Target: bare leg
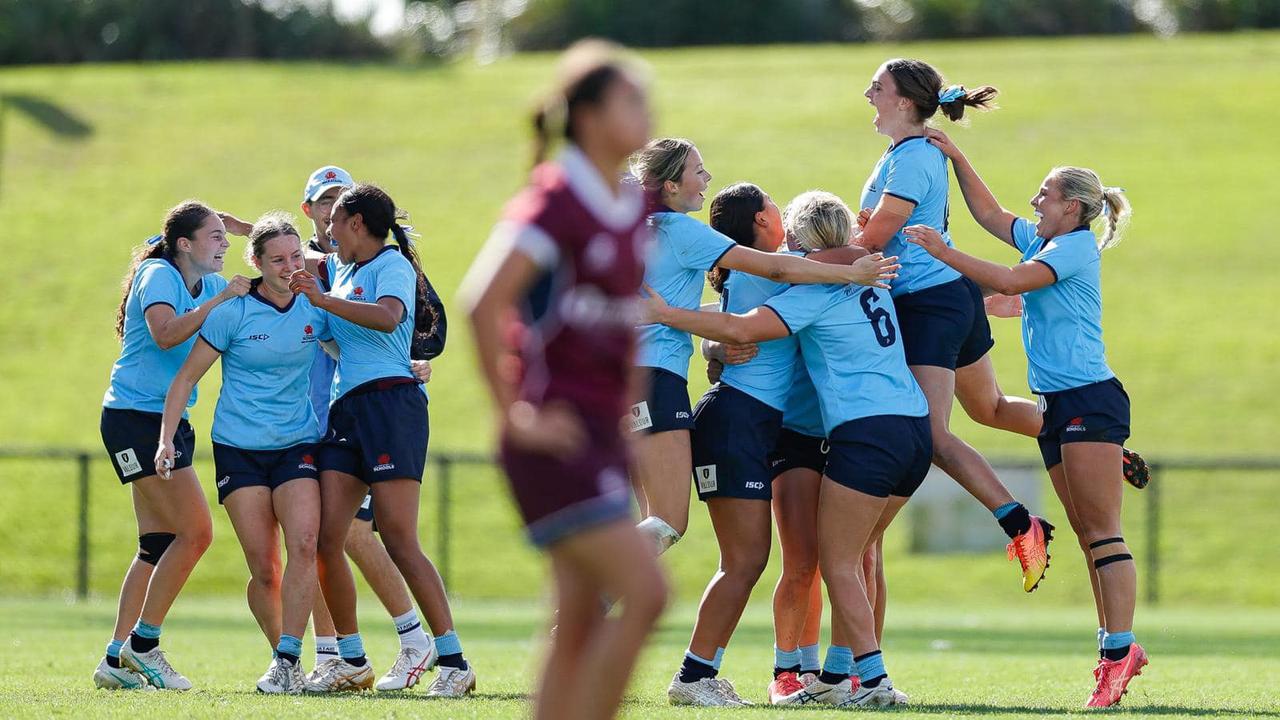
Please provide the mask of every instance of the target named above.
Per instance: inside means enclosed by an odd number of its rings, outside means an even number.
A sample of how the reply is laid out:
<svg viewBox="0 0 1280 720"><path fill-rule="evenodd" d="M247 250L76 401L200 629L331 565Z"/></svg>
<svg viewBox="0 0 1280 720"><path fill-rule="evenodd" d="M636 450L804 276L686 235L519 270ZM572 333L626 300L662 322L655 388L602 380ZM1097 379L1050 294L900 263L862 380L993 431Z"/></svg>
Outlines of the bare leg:
<svg viewBox="0 0 1280 720"><path fill-rule="evenodd" d="M193 469L189 467L173 471L170 479L164 480L155 475L134 482L135 489L145 497L148 505L156 510L163 524L174 529L176 537L153 571L140 615L141 620L152 625L161 626L168 612L194 567L212 541L212 527L210 511Z"/></svg>
<svg viewBox="0 0 1280 720"><path fill-rule="evenodd" d="M113 632L113 640L124 641L138 620L154 568L152 564L142 561L135 554L122 583L117 612L116 622ZM148 503L146 497L130 484L139 536L145 535L149 533L172 532L172 528L164 524L159 513Z"/></svg>
<svg viewBox="0 0 1280 720"><path fill-rule="evenodd" d="M351 475L334 471L322 471L320 480L321 508L319 535L317 543L317 567L320 585L327 606L331 614L336 632L342 635L351 635L358 632L355 584L344 551L348 531L368 488L362 481Z"/></svg>
<svg viewBox="0 0 1280 720"><path fill-rule="evenodd" d="M314 604L316 585L316 548L320 510L319 488L317 481L307 478L298 478L278 486L271 496L283 532L287 553L287 558L280 586L281 628L283 633L301 638L305 631L308 617Z"/></svg>
<svg viewBox="0 0 1280 720"><path fill-rule="evenodd" d="M578 534L555 545L550 551L555 563L565 563L582 577L589 578L587 585L620 600L624 610L618 617L603 620L584 644L579 667L592 669L592 683L581 683L581 673L565 673L572 684L571 697L549 702L554 707L572 706L570 714L539 714L538 717L555 718L563 717L602 720L615 714L640 649L665 605L668 587L655 560L648 540L626 522L619 522ZM598 602L599 592L592 592L579 602ZM566 672L556 667L556 673Z"/></svg>
<svg viewBox="0 0 1280 720"><path fill-rule="evenodd" d="M273 507L271 490L263 485L237 489L225 498L224 505L243 551L250 574L247 589L247 597L250 610L271 647L275 648L281 633L281 609L280 586L281 580L279 532Z"/></svg>
<svg viewBox="0 0 1280 720"><path fill-rule="evenodd" d="M418 538L417 528L421 482L405 478L378 482L373 485L375 518L388 553L423 612L426 621L434 635L441 635L454 628L452 616L443 582L435 567L422 551Z"/></svg>
<svg viewBox="0 0 1280 720"><path fill-rule="evenodd" d="M930 410L929 418L933 443L933 463L949 475L990 511L1015 500L1006 487L1000 482L993 469L983 456L949 430L949 421L955 393L956 372L940 367L916 365L909 368L926 394Z"/></svg>
<svg viewBox="0 0 1280 720"><path fill-rule="evenodd" d="M782 650L795 650L798 646L818 643L823 598L818 578L817 511L821 475L811 470L798 468L783 473L774 482L773 508L782 552L782 569L773 596L773 611L775 631L775 645ZM814 598L816 592L816 618Z"/></svg>
<svg viewBox="0 0 1280 720"><path fill-rule="evenodd" d="M1067 486L1083 532L1082 541L1087 544L1106 539L1122 537L1121 515L1124 481L1122 475L1122 446L1101 442L1078 442L1061 445ZM1104 625L1108 633L1132 630L1137 593L1136 566L1132 559L1105 563L1095 571L1102 602ZM1131 553L1126 543L1118 541L1090 549L1088 557L1093 561Z"/></svg>
<svg viewBox="0 0 1280 720"><path fill-rule="evenodd" d="M396 617L408 612L414 607L404 580L383 543L379 541L372 528L373 523L355 519L351 525L346 542L346 553L357 566L365 579L391 617Z"/></svg>
<svg viewBox="0 0 1280 720"><path fill-rule="evenodd" d="M644 435L638 434L632 438L634 480L642 490L638 497L643 517L655 516L663 520L682 536L686 532L688 524L692 466L689 430L675 430Z"/></svg>
<svg viewBox="0 0 1280 720"><path fill-rule="evenodd" d="M705 589L690 643L690 651L701 657L714 657L718 648L727 646L745 608L751 592L768 562L771 540L769 504L759 500L732 498L712 498L707 504L720 549L720 567Z"/></svg>
<svg viewBox="0 0 1280 720"><path fill-rule="evenodd" d="M955 395L970 418L983 425L1031 437L1037 436L1042 426L1042 416L1035 401L1025 398L1005 395L998 384L989 353L972 364L955 369Z"/></svg>
<svg viewBox="0 0 1280 720"><path fill-rule="evenodd" d="M1106 624L1103 612L1103 604L1096 571L1094 567L1088 543L1084 540L1085 532L1080 523L1067 486L1066 473L1063 464L1059 463L1048 471L1056 493L1063 504L1069 523L1077 538L1087 569L1095 602L1099 628L1105 628Z"/></svg>
<svg viewBox="0 0 1280 720"><path fill-rule="evenodd" d="M583 674L593 672L584 663L584 657L591 640L603 628L604 614L599 598L601 591L597 582L573 563L553 555L550 559L555 582L557 631L552 636L540 674L538 690L533 700L533 717L537 720L562 720L582 717L576 689Z"/></svg>

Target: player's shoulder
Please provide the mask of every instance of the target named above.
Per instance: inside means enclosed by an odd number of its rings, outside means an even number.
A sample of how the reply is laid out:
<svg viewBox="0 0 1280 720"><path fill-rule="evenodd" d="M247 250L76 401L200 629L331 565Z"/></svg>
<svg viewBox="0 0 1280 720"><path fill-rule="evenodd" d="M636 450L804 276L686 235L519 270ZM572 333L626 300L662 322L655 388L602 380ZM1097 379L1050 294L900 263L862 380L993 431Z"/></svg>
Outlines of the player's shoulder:
<svg viewBox="0 0 1280 720"><path fill-rule="evenodd" d="M247 295L233 297L219 304L212 308L204 321L206 325L214 326L227 324L235 326L239 324L248 312L251 300Z"/></svg>
<svg viewBox="0 0 1280 720"><path fill-rule="evenodd" d="M922 163L945 164L946 160L945 155L935 146L922 136L902 141L890 154L890 161L896 163Z"/></svg>
<svg viewBox="0 0 1280 720"><path fill-rule="evenodd" d="M175 279L181 282L181 274L172 262L164 258L146 258L139 264L135 273L135 282L149 280L157 278Z"/></svg>

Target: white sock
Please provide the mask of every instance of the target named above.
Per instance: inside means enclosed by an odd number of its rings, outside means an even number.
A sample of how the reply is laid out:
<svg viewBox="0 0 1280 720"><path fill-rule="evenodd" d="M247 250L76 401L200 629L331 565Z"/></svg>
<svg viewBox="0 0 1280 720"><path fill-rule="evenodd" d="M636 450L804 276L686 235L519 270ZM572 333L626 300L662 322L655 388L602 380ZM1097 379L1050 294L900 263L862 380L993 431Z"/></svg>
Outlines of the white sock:
<svg viewBox="0 0 1280 720"><path fill-rule="evenodd" d="M681 534L660 518L655 516L648 516L635 526L643 534L652 539L656 553L660 556L681 539Z"/></svg>
<svg viewBox="0 0 1280 720"><path fill-rule="evenodd" d="M336 636L315 636L315 651L317 664L327 659L331 658L338 657L339 653Z"/></svg>
<svg viewBox="0 0 1280 720"><path fill-rule="evenodd" d="M415 609L411 607L409 611L392 619L399 637L402 649L410 647L426 652L431 646L431 642L423 630Z"/></svg>

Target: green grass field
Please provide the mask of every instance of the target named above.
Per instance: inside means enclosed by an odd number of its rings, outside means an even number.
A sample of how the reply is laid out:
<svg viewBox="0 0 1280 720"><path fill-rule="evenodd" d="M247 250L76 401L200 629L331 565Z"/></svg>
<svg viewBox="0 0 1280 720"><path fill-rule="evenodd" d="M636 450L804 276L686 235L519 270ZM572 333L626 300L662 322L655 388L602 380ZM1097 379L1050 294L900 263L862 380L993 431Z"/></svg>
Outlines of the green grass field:
<svg viewBox="0 0 1280 720"><path fill-rule="evenodd" d="M242 602L180 600L165 627L164 644L173 664L197 685L190 693L112 693L94 690L90 679L115 609L106 603L72 604L0 600L0 632L7 650L0 654L0 717L152 718L276 717L287 718L413 717L499 719L526 717L525 705L541 647L542 607L529 603L471 603L458 605L457 620L463 644L480 677L475 698L453 702L429 701L416 692L328 698L259 696L252 686L270 658L268 649ZM895 718L967 717L1035 718L1077 716L1091 686L1093 627L1089 611L1044 610L1029 602L1019 613L903 603L891 606L884 649L895 684L909 693L914 707L890 713ZM1165 611L1148 614L1148 631L1140 636L1153 661L1132 686L1119 713L1147 718L1205 717L1280 717L1275 688L1280 685L1280 620L1274 613L1242 612L1217 619L1199 612ZM644 655L621 716L629 718L842 718L835 710L754 708L744 712L669 707L664 692L686 646L692 608L686 605L669 611ZM722 676L733 680L743 697L762 703L772 657L772 632L767 615L749 611L726 656ZM385 671L397 647L389 622L366 605L362 624L374 669ZM306 664L310 664L311 642L306 641Z"/></svg>
<svg viewBox="0 0 1280 720"><path fill-rule="evenodd" d="M1280 297L1280 245L1273 241L1271 213L1280 191L1273 117L1280 94L1280 34L996 41L905 45L729 48L652 52L659 131L696 140L714 177L712 190L742 179L758 182L781 202L810 187L833 190L852 202L883 146L860 93L879 61L898 54L925 57L958 83L998 85L1002 109L951 131L1007 206L1021 210L1051 165L1094 166L1107 183L1125 186L1137 212L1125 244L1107 254L1104 272L1109 358L1134 400L1134 445L1150 457L1275 454L1280 351L1272 310ZM453 334L432 382L433 449L485 451L489 446L488 413L453 292L506 198L521 184L527 165L525 109L549 75L550 56L519 56L483 68L251 63L123 65L0 69L0 95L50 102L92 128L80 139L56 136L11 101L0 115L0 228L9 274L0 315L0 446L64 445L97 449L99 401L118 347L110 330L130 248L155 231L165 209L192 195L247 218L276 206L294 210L307 172L331 162L387 187L422 233L426 269L454 313ZM75 475L67 463L0 462L0 662L0 717L411 716L521 718L530 684L545 577L543 561L523 543L502 482L490 468L457 468L454 489L451 587L463 640L482 674L480 698L447 706L423 705L417 695L334 699L264 699L249 693L267 654L240 595L247 573L224 513L214 507L216 539L165 626L170 656L202 689L180 697L94 694L87 680L112 623L114 595L136 541L129 500L103 461L93 466L91 602L61 603L74 578ZM888 537L887 562L892 598L885 650L896 681L918 705L901 716L1039 717L1075 712L1089 688L1094 624L1082 562L1064 526L1049 578L1030 599L1020 592L1015 570L998 554L911 555L905 520ZM1161 605L1140 604L1136 631L1155 659L1126 702L1127 711L1148 716L1280 717L1280 606L1273 496L1277 473L1179 473L1162 476ZM695 600L717 560L705 513L695 501L688 538L664 558L683 602L667 615L639 673L625 717L711 717L717 713L668 710L663 691L687 641ZM766 602L779 567L774 558L726 661L725 672L752 699L762 700L772 644ZM1003 387L1026 393L1025 368L1016 322L997 322L994 360ZM991 455L1034 458L1034 443L956 418L957 432ZM952 231L961 247L1012 263L1002 246L981 234L956 201ZM385 669L395 640L367 594L362 605L374 663ZM201 442L200 476L209 478L207 433L218 383L212 373L192 414ZM1126 533L1141 561L1147 552L1145 496L1127 490ZM422 530L427 551L436 556L436 476L424 483ZM1046 489L1039 504L1052 519L1063 513ZM690 392L706 387L696 362Z"/></svg>
<svg viewBox="0 0 1280 720"><path fill-rule="evenodd" d="M893 46L757 47L652 52L659 133L687 135L699 143L718 188L743 178L757 181L782 202L806 188L823 187L854 199L885 141L874 133L861 91L879 61L900 53L928 58L958 82L1000 86L1002 109L952 130L1007 206L1020 209L1051 165L1072 162L1097 168L1107 183L1125 185L1137 211L1127 240L1106 256L1105 283L1109 356L1134 400L1133 444L1150 456L1273 453L1280 339L1270 315L1280 291L1280 245L1270 241L1279 152L1269 133L1280 90L1280 34L1225 36L994 41ZM527 162L525 108L549 75L550 57L535 54L479 68L464 64L437 68L250 63L73 66L0 70L0 90L9 97L36 96L92 127L87 138L58 137L10 102L0 122L0 226L11 277L0 314L0 444L98 447L99 401L118 348L110 329L130 248L155 230L166 207L192 195L248 218L272 207L296 208L303 178L315 166L335 162L388 188L422 232L426 268L447 302L505 199L522 181ZM1180 474L1163 478L1165 601L1280 606L1280 582L1251 569L1278 556L1266 502L1276 474ZM72 467L57 463L0 462L0 544L14 550L0 562L0 594L59 592L73 581L74 504ZM469 597L527 597L541 581L541 564L523 544L503 486L490 469L460 468L454 492L454 557L483 548L486 562L455 562L454 591ZM486 450L491 430L461 313L454 309L453 334L432 382L433 449ZM1010 567L994 555L908 557L902 528L891 537L890 576L906 598L933 597L935 577L948 577L948 598L961 603L1019 602ZM100 460L92 477L92 591L113 596L135 534L127 496ZM192 593L237 593L245 570L223 512L214 508L219 538L192 578ZM696 598L716 559L704 513L695 502L690 537L668 558L682 598ZM994 359L1003 387L1025 393L1025 366L1015 321L998 321ZM1072 551L1057 562L1039 601L1067 606L1088 601L1080 563ZM972 425L957 409L957 432L991 455L1033 458L1032 441ZM957 207L952 228L958 243L981 254L1013 261ZM211 372L193 414L203 457L219 379ZM424 488L422 528L434 553L435 477ZM1143 537L1145 517L1140 495L1129 493L1128 535ZM1040 504L1059 519L1062 512L1047 490ZM1223 592L1218 572L1233 570L1232 589ZM695 361L690 392L706 386ZM244 269L229 255L228 273Z"/></svg>

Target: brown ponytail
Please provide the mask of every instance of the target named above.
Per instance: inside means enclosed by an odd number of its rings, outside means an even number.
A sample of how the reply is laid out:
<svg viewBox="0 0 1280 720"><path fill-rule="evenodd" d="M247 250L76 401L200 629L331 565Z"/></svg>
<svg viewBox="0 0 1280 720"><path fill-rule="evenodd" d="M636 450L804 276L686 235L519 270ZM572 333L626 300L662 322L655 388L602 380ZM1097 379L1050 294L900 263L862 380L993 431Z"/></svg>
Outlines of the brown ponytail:
<svg viewBox="0 0 1280 720"><path fill-rule="evenodd" d="M202 202L195 200L187 200L169 210L163 222L163 230L161 234L150 239L145 244L135 248L129 267L122 282L122 295L116 314L115 332L118 340L123 340L125 319L128 300L138 268L145 260L163 258L172 260L176 254L176 243L179 238L185 237L192 238L197 229L215 212Z"/></svg>
<svg viewBox="0 0 1280 720"><path fill-rule="evenodd" d="M765 192L756 185L746 182L740 182L722 189L713 199L710 206L710 227L745 247L753 247L755 240L755 215L765 209ZM718 266L707 272L707 280L715 292L722 295L730 270Z"/></svg>
<svg viewBox="0 0 1280 720"><path fill-rule="evenodd" d="M899 95L908 99L914 104L920 122L933 117L940 108L944 115L953 122L963 118L966 106L986 110L995 109L993 102L999 91L993 86L985 85L969 90L957 85L945 87L941 73L927 63L919 60L898 58L887 61L883 66L893 77Z"/></svg>

